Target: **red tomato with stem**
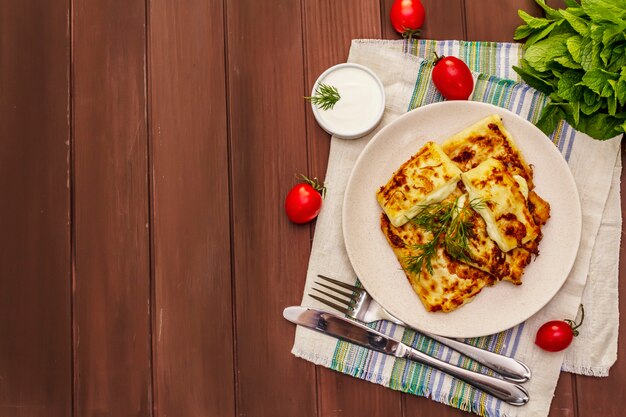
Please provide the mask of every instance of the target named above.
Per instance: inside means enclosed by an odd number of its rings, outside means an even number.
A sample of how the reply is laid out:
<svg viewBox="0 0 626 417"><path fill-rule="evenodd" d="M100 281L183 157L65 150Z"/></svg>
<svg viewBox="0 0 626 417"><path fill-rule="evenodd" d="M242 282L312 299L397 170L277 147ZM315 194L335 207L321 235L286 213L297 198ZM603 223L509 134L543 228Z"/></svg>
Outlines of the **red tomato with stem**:
<svg viewBox="0 0 626 417"><path fill-rule="evenodd" d="M571 320L556 320L550 321L542 325L538 330L536 335L535 344L546 351L555 352L563 350L570 345L574 337L578 336L579 333L577 329L582 325L584 318L584 309L581 304L582 317L580 323L577 324Z"/></svg>
<svg viewBox="0 0 626 417"><path fill-rule="evenodd" d="M305 181L297 184L289 191L285 200L285 208L288 218L293 222L299 224L307 223L315 219L321 210L324 194L325 196L325 187L315 178L311 180L302 174L301 177Z"/></svg>
<svg viewBox="0 0 626 417"><path fill-rule="evenodd" d="M411 37L415 35L419 35L419 30L423 25L425 17L425 10L420 0L396 0L392 5L390 13L390 17L392 25L396 31L400 33L405 37Z"/></svg>
<svg viewBox="0 0 626 417"><path fill-rule="evenodd" d="M449 100L467 100L470 96L474 87L474 81L471 72L465 62L453 56L445 56L439 57L435 54L436 58L435 65L432 72L432 78L433 82L443 97Z"/></svg>

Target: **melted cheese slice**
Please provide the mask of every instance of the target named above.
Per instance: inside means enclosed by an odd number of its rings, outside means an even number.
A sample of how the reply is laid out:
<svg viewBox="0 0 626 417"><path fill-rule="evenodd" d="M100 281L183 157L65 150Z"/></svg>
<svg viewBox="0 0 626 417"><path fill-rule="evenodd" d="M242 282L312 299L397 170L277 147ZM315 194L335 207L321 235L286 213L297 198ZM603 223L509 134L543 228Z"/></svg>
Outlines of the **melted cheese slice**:
<svg viewBox="0 0 626 417"><path fill-rule="evenodd" d="M524 268L530 263L532 256L538 254L538 246L541 236L521 247L513 249L508 252L503 252L497 245L488 235L486 229L486 225L482 217L473 211L473 215L469 220L472 225L472 231L468 240L469 259L462 261L468 264L489 273L498 281L503 280L509 281L517 285L522 284L522 276L524 272Z"/></svg>
<svg viewBox="0 0 626 417"><path fill-rule="evenodd" d="M520 176L526 180L529 190L534 187L532 179L533 175L532 169L525 160L510 134L505 128L499 115L495 114L483 119L447 139L442 145L443 150L462 171L467 171L477 166L488 158L493 158L503 162L511 174Z"/></svg>
<svg viewBox="0 0 626 417"><path fill-rule="evenodd" d="M539 256L539 243L542 236L540 231L537 238L523 245L522 247L516 248L506 253L506 263L509 270L507 275L502 278L517 285L522 284L522 276L525 268L531 261L533 256ZM536 225L541 226L546 223L550 216L550 205L544 200L534 191L530 191L528 195L527 204L528 208Z"/></svg>
<svg viewBox="0 0 626 417"><path fill-rule="evenodd" d="M539 227L534 222L519 184L507 170L505 164L498 160L489 158L476 167L462 174L461 178L469 194L470 200L482 200L486 203L476 210L485 221L488 235L504 253L534 240L540 233Z"/></svg>
<svg viewBox="0 0 626 417"><path fill-rule="evenodd" d="M500 280L509 275L510 271L507 261L506 255L488 235L485 221L476 211L466 211L470 216L465 219L471 226L471 233L468 234L468 259L463 261L470 265L489 273L498 280Z"/></svg>
<svg viewBox="0 0 626 417"><path fill-rule="evenodd" d="M381 228L400 263L413 289L417 294L427 311L434 312L438 311L449 312L454 310L472 300L485 286L492 285L495 281L493 277L485 272L456 260L447 255L441 246L432 260L433 272L429 272L424 264L421 274L413 274L405 268L406 257L416 255L420 252L413 247L417 244L424 243L432 239L432 235L410 222L401 227L397 228L391 224L384 212L381 216Z"/></svg>
<svg viewBox="0 0 626 417"><path fill-rule="evenodd" d="M529 193L528 183L527 182L522 176L518 175L513 175L514 180L518 183L521 192L525 199L528 199Z"/></svg>
<svg viewBox="0 0 626 417"><path fill-rule="evenodd" d="M382 186L377 192L377 200L393 225L399 227L403 225L416 215L426 205L442 201L455 189L460 177L461 171L442 150L441 146L433 142L428 142L412 157L402 165L393 175L386 185Z"/></svg>
<svg viewBox="0 0 626 417"><path fill-rule="evenodd" d="M504 253L488 235L484 219L474 210L467 212L471 215L466 219L471 225L471 231L468 238L468 259L463 262L489 273L498 280L505 280L517 285L521 284L525 267L530 263L533 255L538 255L538 248L542 235L520 247ZM527 206L536 225L541 226L546 223L550 216L550 205L535 192L531 191L528 195Z"/></svg>

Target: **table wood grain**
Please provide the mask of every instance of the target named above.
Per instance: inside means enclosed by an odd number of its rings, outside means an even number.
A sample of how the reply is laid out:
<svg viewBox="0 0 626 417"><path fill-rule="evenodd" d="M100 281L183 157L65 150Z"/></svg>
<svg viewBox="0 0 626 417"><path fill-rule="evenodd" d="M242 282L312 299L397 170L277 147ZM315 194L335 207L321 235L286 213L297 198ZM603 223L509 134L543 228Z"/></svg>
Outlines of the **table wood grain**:
<svg viewBox="0 0 626 417"><path fill-rule="evenodd" d="M290 354L295 328L280 317L283 307L300 303L315 224L295 226L283 214L283 201L298 172L324 178L330 142L302 99L323 69L346 60L351 38L399 39L387 19L392 0L113 0L102 2L83 0L3 0L0 9L0 417L186 417L375 416L396 417L457 416L470 414L315 366ZM540 10L532 0L423 0L427 15L423 38L511 41L519 7L539 16ZM551 417L622 417L626 386L626 362L621 355L607 379L561 374L551 409ZM620 351L626 347L626 337L620 336Z"/></svg>

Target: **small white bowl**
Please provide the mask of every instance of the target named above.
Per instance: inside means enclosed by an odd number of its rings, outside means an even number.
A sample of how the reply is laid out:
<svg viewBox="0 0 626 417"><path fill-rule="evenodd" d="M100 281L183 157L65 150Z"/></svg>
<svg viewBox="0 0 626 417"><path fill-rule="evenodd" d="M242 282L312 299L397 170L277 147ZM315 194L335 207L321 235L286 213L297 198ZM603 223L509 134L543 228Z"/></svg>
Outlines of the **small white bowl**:
<svg viewBox="0 0 626 417"><path fill-rule="evenodd" d="M311 103L313 113L319 125L330 134L343 139L354 139L364 136L372 131L379 123L382 118L385 107L385 93L382 83L376 74L368 68L359 64L346 63L336 65L328 69L319 76L313 87L311 96L315 95L315 91L321 83L336 87L341 97L331 110L323 110Z"/></svg>

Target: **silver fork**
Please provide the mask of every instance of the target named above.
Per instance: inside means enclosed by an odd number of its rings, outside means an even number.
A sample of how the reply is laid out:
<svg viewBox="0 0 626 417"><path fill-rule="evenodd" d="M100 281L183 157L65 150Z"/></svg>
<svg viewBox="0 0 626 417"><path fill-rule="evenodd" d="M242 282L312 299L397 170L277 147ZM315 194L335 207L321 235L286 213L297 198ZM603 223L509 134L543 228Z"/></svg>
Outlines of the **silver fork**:
<svg viewBox="0 0 626 417"><path fill-rule="evenodd" d="M312 298L345 314L364 323L369 323L381 320L386 320L404 327L411 327L406 324L388 312L370 296L366 290L322 275L317 276L322 279L351 292L347 292L321 282L314 283L334 293L330 293L318 288L311 288L332 300L325 299L314 294L308 294ZM433 339L497 372L505 379L516 382L525 382L531 377L530 369L524 364L516 359L475 347L457 340L435 335L414 329L421 334Z"/></svg>

